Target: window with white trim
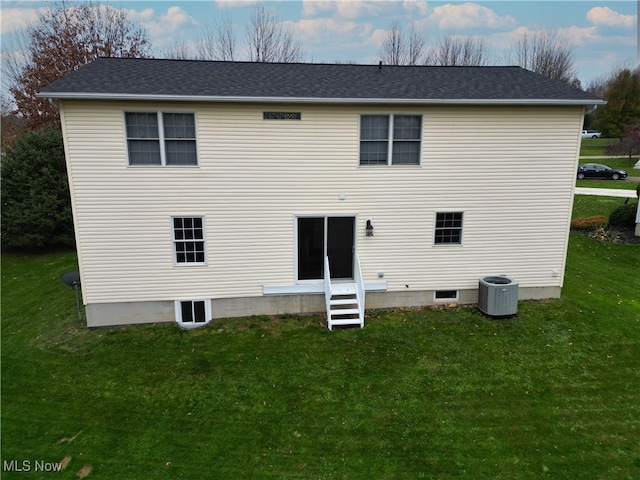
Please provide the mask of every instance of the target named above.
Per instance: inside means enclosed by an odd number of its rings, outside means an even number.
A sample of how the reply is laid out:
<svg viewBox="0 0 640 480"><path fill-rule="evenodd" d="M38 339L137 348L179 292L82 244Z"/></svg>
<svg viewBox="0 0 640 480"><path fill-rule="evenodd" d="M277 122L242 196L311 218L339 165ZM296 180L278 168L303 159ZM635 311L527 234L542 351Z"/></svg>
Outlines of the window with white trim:
<svg viewBox="0 0 640 480"><path fill-rule="evenodd" d="M422 129L422 116L418 115L361 115L360 122L360 165L420 165L420 160Z"/></svg>
<svg viewBox="0 0 640 480"><path fill-rule="evenodd" d="M172 222L174 253L174 260L176 264L194 264L199 265L205 264L206 258L205 252L204 225L204 217L173 217Z"/></svg>
<svg viewBox="0 0 640 480"><path fill-rule="evenodd" d="M155 165L168 166L197 166L197 152L195 122L195 115L191 113L159 112L125 112L125 118L129 164L133 166Z"/></svg>
<svg viewBox="0 0 640 480"><path fill-rule="evenodd" d="M211 300L208 299L204 300L197 300L175 301L175 313L176 321L184 327L191 328L204 325L210 321L212 317L211 310Z"/></svg>
<svg viewBox="0 0 640 480"><path fill-rule="evenodd" d="M436 218L434 244L438 245L451 244L462 244L463 212L440 212L435 215Z"/></svg>
<svg viewBox="0 0 640 480"><path fill-rule="evenodd" d="M459 297L459 290L438 290L434 292L434 301L457 301Z"/></svg>

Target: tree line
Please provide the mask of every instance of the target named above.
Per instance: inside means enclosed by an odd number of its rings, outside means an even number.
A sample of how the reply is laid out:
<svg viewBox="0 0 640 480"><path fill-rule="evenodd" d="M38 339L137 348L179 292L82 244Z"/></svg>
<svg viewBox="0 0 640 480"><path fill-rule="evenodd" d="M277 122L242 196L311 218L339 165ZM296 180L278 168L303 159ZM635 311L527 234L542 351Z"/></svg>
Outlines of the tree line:
<svg viewBox="0 0 640 480"><path fill-rule="evenodd" d="M126 12L107 5L101 5L90 2L68 4L62 2L40 12L36 21L28 27L18 46L26 53L26 58L3 56L3 81L11 94L12 99L3 99L3 117L12 106L25 126L32 129L58 122L56 109L47 101L35 98L35 93L44 86L100 56L115 57L153 57L152 45L145 30L126 16ZM513 43L508 54L500 60L491 54L483 37L446 34L432 44L427 43L427 32L411 23L407 29L398 19L391 19L386 35L376 53L376 60L386 65L480 66L502 64L517 65L550 78L579 87L574 48L560 33L547 29L540 29L524 34ZM179 42L165 50L163 57L179 59L266 62L302 62L306 60L306 51L291 26L282 20L273 8L259 4L251 8L241 49L237 29L228 15L224 14L212 23L205 23L193 43ZM611 77L590 83L586 89L615 102L623 90L627 107L621 118L613 113L587 119L612 136L622 136L624 128L638 112L632 104L638 77L638 69L628 71L620 78L621 71L614 72ZM16 130L15 125L8 125L6 134Z"/></svg>
<svg viewBox="0 0 640 480"><path fill-rule="evenodd" d="M28 27L18 48L27 54L25 59L3 56L3 81L13 98L2 98L2 245L6 247L30 247L67 246L73 244L73 230L65 164L58 112L54 104L34 96L41 88L101 56L143 58L152 56L152 45L145 30L126 16L125 12L108 5L89 3L59 3L39 13L37 20ZM173 45L165 53L165 57L179 59L267 62L304 62L307 53L291 26L282 21L274 9L260 4L252 7L244 34L244 48L240 49L237 29L226 14L211 24L205 24L192 48L184 42ZM393 20L377 52L377 60L388 65L482 66L498 63L489 53L486 42L480 37L446 34L434 44L428 45L426 32L413 25L407 29L397 20ZM591 83L586 89L610 102L585 116L585 125L600 129L605 136L621 138L619 151L631 155L640 153L640 69L619 69L606 78ZM541 29L522 36L512 47L508 62L580 88L573 49L567 41L554 31Z"/></svg>

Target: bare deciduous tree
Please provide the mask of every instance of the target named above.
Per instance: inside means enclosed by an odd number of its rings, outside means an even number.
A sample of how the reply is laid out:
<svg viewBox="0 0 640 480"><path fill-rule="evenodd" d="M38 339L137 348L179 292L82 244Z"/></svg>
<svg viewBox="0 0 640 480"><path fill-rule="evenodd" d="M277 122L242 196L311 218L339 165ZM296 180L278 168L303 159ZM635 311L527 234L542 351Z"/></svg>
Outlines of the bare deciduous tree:
<svg viewBox="0 0 640 480"><path fill-rule="evenodd" d="M483 38L472 36L456 36L448 34L440 39L427 56L427 63L432 65L453 66L481 66L489 64L490 58L487 52L486 42Z"/></svg>
<svg viewBox="0 0 640 480"><path fill-rule="evenodd" d="M576 76L576 69L573 48L568 40L557 32L549 29L539 29L530 34L526 33L516 42L512 55L512 59L517 65L550 78L570 84Z"/></svg>
<svg viewBox="0 0 640 480"><path fill-rule="evenodd" d="M193 59L194 57L190 48L187 42L183 40L176 43L171 46L164 51L164 57L166 58L178 60L184 60Z"/></svg>
<svg viewBox="0 0 640 480"><path fill-rule="evenodd" d="M23 63L16 59L5 72L11 84L10 91L14 98L17 110L26 119L29 128L37 128L50 123L59 124L58 112L45 100L34 96L42 87L101 56L112 57L146 57L149 53L149 44L145 31L128 19L125 12L106 5L97 5L92 3L74 4L70 7L62 2L40 13L38 20L26 30L25 41L27 56Z"/></svg>
<svg viewBox="0 0 640 480"><path fill-rule="evenodd" d="M291 63L303 61L304 51L300 42L294 38L293 29L286 26L277 15L276 10L259 5L252 8L246 33L248 44L250 62L276 62Z"/></svg>
<svg viewBox="0 0 640 480"><path fill-rule="evenodd" d="M426 37L423 31L418 29L412 24L410 31L408 35L404 32L397 19L391 22L389 31L378 52L378 61L388 65L415 65L423 63L425 57L426 47Z"/></svg>
<svg viewBox="0 0 640 480"><path fill-rule="evenodd" d="M216 20L214 27L209 24L205 24L202 32L198 37L196 43L196 58L200 60L215 60L232 61L236 59L237 51L237 43L233 23L228 15L225 15L221 18Z"/></svg>

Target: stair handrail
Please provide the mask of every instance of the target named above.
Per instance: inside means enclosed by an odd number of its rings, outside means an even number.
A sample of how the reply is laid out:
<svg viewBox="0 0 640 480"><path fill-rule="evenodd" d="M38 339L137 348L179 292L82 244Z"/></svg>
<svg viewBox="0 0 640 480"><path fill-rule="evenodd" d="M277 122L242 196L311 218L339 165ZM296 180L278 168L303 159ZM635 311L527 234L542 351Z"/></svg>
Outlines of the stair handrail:
<svg viewBox="0 0 640 480"><path fill-rule="evenodd" d="M331 293L331 282L330 275L329 260L328 256L325 256L324 261L324 280L325 300L326 308L328 319L329 324L331 324L330 309L330 302L332 294Z"/></svg>
<svg viewBox="0 0 640 480"><path fill-rule="evenodd" d="M354 255L354 272L356 288L356 294L358 302L359 316L361 323L361 327L365 326L364 325L365 299L365 292L364 283L362 275L359 257L356 252Z"/></svg>

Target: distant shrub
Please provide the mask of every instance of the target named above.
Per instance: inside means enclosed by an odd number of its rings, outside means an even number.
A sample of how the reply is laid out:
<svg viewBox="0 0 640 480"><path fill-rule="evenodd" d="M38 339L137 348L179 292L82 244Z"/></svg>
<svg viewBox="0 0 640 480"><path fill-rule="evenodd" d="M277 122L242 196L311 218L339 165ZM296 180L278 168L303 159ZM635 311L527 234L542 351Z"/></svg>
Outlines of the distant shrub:
<svg viewBox="0 0 640 480"><path fill-rule="evenodd" d="M635 202L624 205L617 208L610 214L609 219L609 225L613 226L622 227L635 227L635 221L638 204L639 203Z"/></svg>
<svg viewBox="0 0 640 480"><path fill-rule="evenodd" d="M575 229L588 230L595 230L603 227L607 225L607 217L600 215L594 216L574 219L571 223L571 227Z"/></svg>

